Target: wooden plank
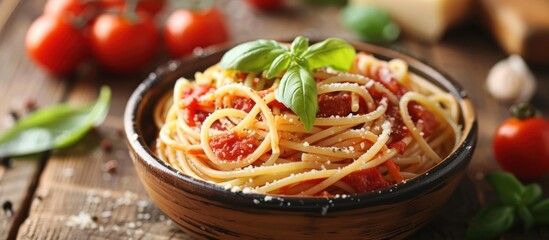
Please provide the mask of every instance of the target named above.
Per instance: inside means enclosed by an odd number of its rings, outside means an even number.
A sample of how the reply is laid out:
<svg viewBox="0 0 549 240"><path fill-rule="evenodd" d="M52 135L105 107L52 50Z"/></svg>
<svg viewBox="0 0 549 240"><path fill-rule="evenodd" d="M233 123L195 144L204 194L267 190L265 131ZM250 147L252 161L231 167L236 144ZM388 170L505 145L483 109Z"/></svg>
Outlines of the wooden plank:
<svg viewBox="0 0 549 240"><path fill-rule="evenodd" d="M19 230L18 239L86 239L90 238L101 239L137 238L150 239L188 239L188 236L175 227L171 222L151 201L146 194L133 168L123 137L118 130L122 127L121 118L112 117L107 120L104 125L89 134L75 146L65 151L55 153L49 160L40 180L40 185L36 192L29 216ZM89 225L70 219L80 215L97 219ZM100 142L106 139L113 142L112 150L107 152L102 149ZM106 165L108 161L117 163L116 171L111 172L106 171Z"/></svg>
<svg viewBox="0 0 549 240"><path fill-rule="evenodd" d="M1 33L3 29L16 8L21 1L22 0L5 0L1 2L0 3L0 31Z"/></svg>
<svg viewBox="0 0 549 240"><path fill-rule="evenodd" d="M137 238L152 239L189 239L187 235L173 225L169 219L151 202L137 176L129 156L122 131L122 118L125 105L131 93L152 69L145 69L132 75L123 77L100 71L96 66L89 65L84 67L81 75L70 90L67 100L70 104L77 105L87 104L95 99L101 85L109 85L112 90L111 110L105 123L90 133L75 145L67 149L54 152L49 160L40 178L40 185L35 193L29 216L18 231L17 239L86 239L90 238L103 239ZM97 219L88 225L84 225L74 220L77 216ZM116 169L112 171L107 170L109 165L116 164ZM105 141L113 145L108 149L104 147Z"/></svg>
<svg viewBox="0 0 549 240"><path fill-rule="evenodd" d="M30 214L18 232L18 239L123 239L132 238L155 239L190 239L187 235L174 226L150 200L137 177L128 154L123 138L119 133L122 126L121 119L126 101L131 92L146 75L152 66L133 75L123 77L103 72L92 65L86 65L80 72L67 97L71 104L86 104L96 97L99 86L109 84L114 92L110 115L105 124L86 136L84 140L72 148L54 153L48 162L40 178L40 184L33 198ZM506 109L488 97L483 89L484 78L491 65L505 56L488 38L466 28L450 33L440 45L433 46L404 40L389 47L419 58L437 66L457 79L469 92L478 108L482 126L479 138L479 144L471 169L443 210L431 223L414 235L412 239L462 238L469 219L486 199L490 199L491 190L479 178L478 172L496 169L489 146L492 131L496 123L505 117ZM329 36L337 36L357 40L354 36L341 27L336 19L338 15L338 8L305 8L301 6L291 6L288 11L269 14L252 11L240 1L220 1L227 14L233 38L237 40L264 38L291 39L297 35L321 38ZM97 218L84 226L66 226L82 222L73 221L82 212L81 218ZM541 86L549 84L548 71L538 70L535 75L545 80ZM548 95L541 89L533 102L546 103ZM100 143L106 139L113 143L112 150L105 152ZM116 172L105 171L108 161L117 163ZM549 238L545 232L539 231L529 236ZM510 233L509 239L520 239L522 234ZM548 180L543 181L544 190L548 191ZM13 92L22 92L22 89L12 89ZM62 83L60 88L68 86Z"/></svg>
<svg viewBox="0 0 549 240"><path fill-rule="evenodd" d="M41 13L43 2L5 0L0 3L0 53L0 88L2 92L0 96L0 134L14 123L10 113L14 111L21 116L28 113L25 107L26 101L33 100L38 108L58 102L62 99L66 87L65 83L49 76L36 68L34 64L30 63L25 51L24 41L27 28L36 17ZM14 238L21 222L25 219L30 201L42 167L44 159L26 158L18 160L12 160L10 169L0 165L0 204L12 203L13 214L0 213L0 239Z"/></svg>

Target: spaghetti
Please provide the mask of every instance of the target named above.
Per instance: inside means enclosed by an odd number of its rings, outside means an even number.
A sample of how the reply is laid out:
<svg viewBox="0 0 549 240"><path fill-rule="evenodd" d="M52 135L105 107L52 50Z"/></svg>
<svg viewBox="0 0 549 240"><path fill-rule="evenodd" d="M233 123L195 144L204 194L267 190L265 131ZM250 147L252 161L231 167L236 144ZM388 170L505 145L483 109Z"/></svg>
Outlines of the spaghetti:
<svg viewBox="0 0 549 240"><path fill-rule="evenodd" d="M450 94L421 78L409 72L407 64L399 59L384 61L365 53L358 53L350 72L340 72L330 69L320 69L312 73L317 85L319 112L311 130L307 131L296 115L274 98L280 79L268 80L260 73L246 73L223 69L215 65L196 75L194 83L181 77L175 85L173 95L164 97L155 110L155 120L160 130L156 145L157 156L188 176L219 184L234 191L307 196L320 196L358 193L376 190L415 177L441 162L455 148L460 135L458 102Z"/></svg>

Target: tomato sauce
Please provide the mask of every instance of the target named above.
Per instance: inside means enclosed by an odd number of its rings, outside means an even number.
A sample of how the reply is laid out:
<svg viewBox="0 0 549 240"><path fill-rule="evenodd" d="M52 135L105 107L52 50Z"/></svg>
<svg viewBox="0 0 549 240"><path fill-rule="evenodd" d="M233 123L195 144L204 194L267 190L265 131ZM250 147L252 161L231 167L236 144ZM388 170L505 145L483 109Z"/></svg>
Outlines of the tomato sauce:
<svg viewBox="0 0 549 240"><path fill-rule="evenodd" d="M429 111L424 107L420 105L415 103L411 103L408 107L408 110L410 114L412 119L414 122L422 124L422 131L424 135L422 136L426 137L430 136L437 127L438 127L439 123L435 117L434 114Z"/></svg>
<svg viewBox="0 0 549 240"><path fill-rule="evenodd" d="M399 106L389 102L386 113L393 127L388 144L390 148L393 148L403 154L406 144L401 140L410 135L410 131L406 127L400 114L400 110ZM439 123L433 114L424 107L412 101L408 106L408 111L412 119L415 124L421 123L422 127L423 136L426 137L430 136L437 127L438 127ZM394 78L386 68L381 68L373 78L373 80L379 82L399 98L403 96L408 90ZM374 87L369 87L368 90L376 102L378 104L386 94L376 90Z"/></svg>
<svg viewBox="0 0 549 240"><path fill-rule="evenodd" d="M255 150L259 144L257 139L255 137L244 134L238 134L232 131L219 134L212 137L209 144L213 151L215 155L219 158L223 160L232 161L237 161L245 158Z"/></svg>
<svg viewBox="0 0 549 240"><path fill-rule="evenodd" d="M382 84L394 94L399 98L403 96L408 90L403 86L394 78L388 68L380 68L377 72L377 78L373 78Z"/></svg>
<svg viewBox="0 0 549 240"><path fill-rule="evenodd" d="M254 106L255 106L255 102L251 99L249 98L241 97L237 96L232 99L232 107L249 113ZM276 99L267 104L271 107L276 107L282 110L283 111L291 111L283 104ZM264 97L273 91L272 89L266 89L268 90L257 91L258 95L263 98Z"/></svg>
<svg viewBox="0 0 549 240"><path fill-rule="evenodd" d="M352 187L358 193L362 193L369 192L383 188L387 187L391 184L385 180L378 169L374 167L356 171L342 178L342 181L346 183Z"/></svg>

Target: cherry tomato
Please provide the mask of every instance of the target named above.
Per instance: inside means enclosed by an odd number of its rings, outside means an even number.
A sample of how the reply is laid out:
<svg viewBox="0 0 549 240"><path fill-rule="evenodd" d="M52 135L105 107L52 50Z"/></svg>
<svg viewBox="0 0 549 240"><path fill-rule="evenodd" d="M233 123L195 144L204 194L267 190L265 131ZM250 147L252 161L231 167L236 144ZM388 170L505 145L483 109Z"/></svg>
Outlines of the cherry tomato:
<svg viewBox="0 0 549 240"><path fill-rule="evenodd" d="M81 16L86 13L90 11L90 14L98 9L99 5L96 1L74 0L48 0L44 8L44 14L66 14L70 16Z"/></svg>
<svg viewBox="0 0 549 240"><path fill-rule="evenodd" d="M145 66L151 60L158 50L159 40L158 33L152 18L148 14L142 13L137 13L137 19L133 19L124 14L112 14L107 13L99 15L91 27L90 39L92 47L92 51L99 63L109 70L122 73L133 71Z"/></svg>
<svg viewBox="0 0 549 240"><path fill-rule="evenodd" d="M225 23L225 19L221 12L215 8L212 8L205 11L192 11L185 9L178 9L171 14L167 20L164 32L166 44L169 52L175 59L192 52L195 47L206 47L217 43L221 43L227 41L229 37L227 28Z"/></svg>
<svg viewBox="0 0 549 240"><path fill-rule="evenodd" d="M283 0L246 0L247 3L251 6L259 10L266 11L268 11L280 8L283 4Z"/></svg>
<svg viewBox="0 0 549 240"><path fill-rule="evenodd" d="M65 17L58 15L43 15L34 21L28 30L26 37L26 50L31 59L48 71L54 74L61 75L72 72L89 54L87 40L78 29L69 23Z"/></svg>
<svg viewBox="0 0 549 240"><path fill-rule="evenodd" d="M525 110L524 106L518 106L514 112L518 113L519 118L515 117L509 119L502 123L497 129L494 137L493 148L496 160L503 169L512 173L520 179L529 180L534 180L539 178L549 172L549 121L541 117L533 117L531 113L536 112L531 110ZM520 115L521 113L530 112L530 114Z"/></svg>
<svg viewBox="0 0 549 240"><path fill-rule="evenodd" d="M139 0L136 11L140 11L145 12L153 16L157 14L164 8L165 2L164 0ZM100 0L101 7L105 9L113 8L122 10L124 9L126 5L126 1L124 0Z"/></svg>

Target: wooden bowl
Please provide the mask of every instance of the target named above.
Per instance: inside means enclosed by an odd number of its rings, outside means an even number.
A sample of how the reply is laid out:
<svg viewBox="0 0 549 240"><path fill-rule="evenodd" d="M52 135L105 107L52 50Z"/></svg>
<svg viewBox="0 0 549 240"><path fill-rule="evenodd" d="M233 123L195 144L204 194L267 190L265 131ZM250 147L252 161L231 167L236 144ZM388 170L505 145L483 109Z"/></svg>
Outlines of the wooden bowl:
<svg viewBox="0 0 549 240"><path fill-rule="evenodd" d="M410 71L444 88L457 98L461 106L463 132L459 147L441 163L418 177L379 191L354 195L345 198L327 197L280 197L229 191L217 185L192 178L182 174L155 156L151 148L158 132L153 121L153 110L160 98L172 90L175 82L181 75L192 79L196 71L201 71L218 62L226 50L235 45L209 49L202 55L169 62L150 75L135 91L130 98L125 111L124 125L131 157L140 178L146 189L159 208L189 235L201 239L368 239L403 238L409 235L429 221L446 202L458 184L472 156L476 143L477 125L471 102L460 86L439 71L415 59L390 50L362 43L353 44L357 50L369 52L381 59L401 58L408 63Z"/></svg>

